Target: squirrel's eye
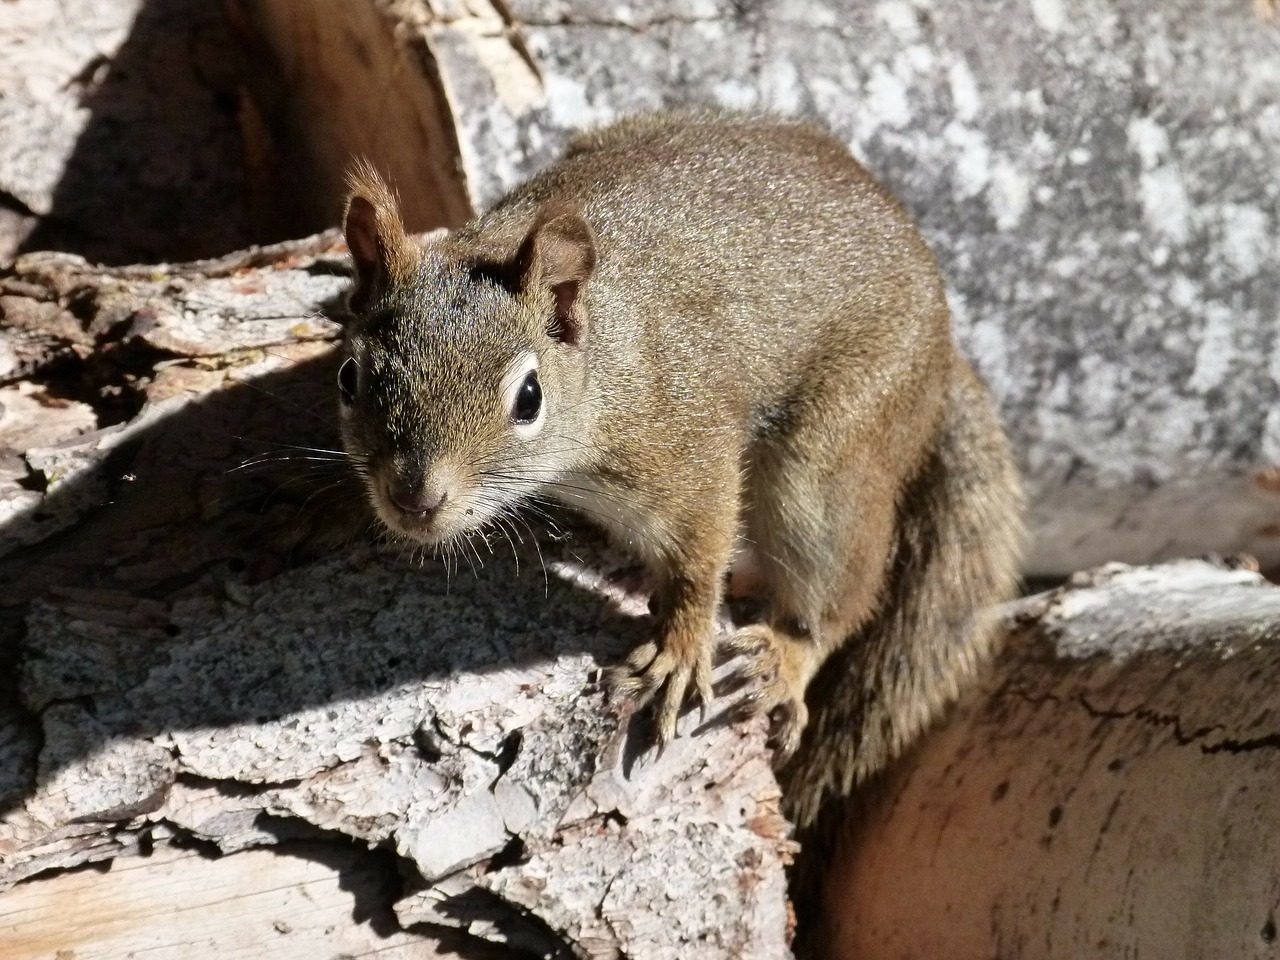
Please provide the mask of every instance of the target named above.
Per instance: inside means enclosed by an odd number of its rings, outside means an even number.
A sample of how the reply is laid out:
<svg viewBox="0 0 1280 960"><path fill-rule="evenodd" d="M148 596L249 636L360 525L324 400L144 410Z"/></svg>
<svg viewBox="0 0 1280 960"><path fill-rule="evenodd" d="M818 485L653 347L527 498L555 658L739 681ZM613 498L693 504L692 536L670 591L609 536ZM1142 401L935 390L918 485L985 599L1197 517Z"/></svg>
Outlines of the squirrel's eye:
<svg viewBox="0 0 1280 960"><path fill-rule="evenodd" d="M532 370L526 376L516 394L511 413L512 419L519 424L529 424L536 421L541 411L542 403L542 393L536 370Z"/></svg>
<svg viewBox="0 0 1280 960"><path fill-rule="evenodd" d="M354 404L356 395L358 375L358 368L353 358L348 357L341 365L338 372L338 383L340 395L343 402L348 405Z"/></svg>

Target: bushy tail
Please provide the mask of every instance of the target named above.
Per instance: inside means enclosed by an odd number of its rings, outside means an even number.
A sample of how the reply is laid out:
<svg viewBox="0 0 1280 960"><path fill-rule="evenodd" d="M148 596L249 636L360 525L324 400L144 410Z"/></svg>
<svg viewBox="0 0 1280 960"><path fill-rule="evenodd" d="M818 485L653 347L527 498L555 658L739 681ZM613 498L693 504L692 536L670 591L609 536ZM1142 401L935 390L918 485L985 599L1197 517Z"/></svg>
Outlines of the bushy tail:
<svg viewBox="0 0 1280 960"><path fill-rule="evenodd" d="M1011 597L1017 584L1024 536L1024 500L1015 464L988 392L965 361L957 357L939 443L899 504L898 536L880 614L829 658L810 685L807 697L811 717L798 752L781 772L787 813L801 830L801 840L825 847L830 831L843 817L843 799L912 743L958 695L992 653L997 637L982 609Z"/></svg>

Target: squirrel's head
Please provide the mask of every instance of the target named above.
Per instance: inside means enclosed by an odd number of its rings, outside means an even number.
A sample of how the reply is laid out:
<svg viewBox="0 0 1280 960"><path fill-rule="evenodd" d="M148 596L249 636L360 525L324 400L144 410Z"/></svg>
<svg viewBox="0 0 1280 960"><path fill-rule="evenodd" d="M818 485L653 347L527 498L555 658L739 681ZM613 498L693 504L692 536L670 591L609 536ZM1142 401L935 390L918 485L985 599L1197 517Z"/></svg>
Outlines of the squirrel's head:
<svg viewBox="0 0 1280 960"><path fill-rule="evenodd" d="M591 228L576 211L558 205L529 210L517 217L511 232L488 237L435 235L419 240L406 235L393 194L368 164L358 163L351 172L344 231L355 269L344 358L338 376L343 436L347 451L364 476L377 514L391 531L426 544L444 543L507 511L588 458L593 404L587 396L585 291L596 259Z"/></svg>

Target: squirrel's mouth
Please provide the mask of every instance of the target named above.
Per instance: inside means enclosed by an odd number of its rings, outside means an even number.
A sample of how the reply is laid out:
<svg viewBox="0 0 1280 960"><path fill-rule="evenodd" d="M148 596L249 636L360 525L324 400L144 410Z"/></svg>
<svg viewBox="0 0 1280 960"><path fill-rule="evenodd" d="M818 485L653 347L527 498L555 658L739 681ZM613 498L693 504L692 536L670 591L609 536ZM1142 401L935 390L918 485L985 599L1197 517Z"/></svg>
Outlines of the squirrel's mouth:
<svg viewBox="0 0 1280 960"><path fill-rule="evenodd" d="M475 506L467 484L453 471L435 471L404 476L393 473L378 479L370 485L370 493L377 515L390 532L428 546L438 546L479 528L488 517Z"/></svg>
<svg viewBox="0 0 1280 960"><path fill-rule="evenodd" d="M484 524L482 519L473 520L469 510L441 510L430 516L423 516L393 507L389 508L375 502L379 519L392 534L407 538L428 547L443 546L460 537L477 530Z"/></svg>

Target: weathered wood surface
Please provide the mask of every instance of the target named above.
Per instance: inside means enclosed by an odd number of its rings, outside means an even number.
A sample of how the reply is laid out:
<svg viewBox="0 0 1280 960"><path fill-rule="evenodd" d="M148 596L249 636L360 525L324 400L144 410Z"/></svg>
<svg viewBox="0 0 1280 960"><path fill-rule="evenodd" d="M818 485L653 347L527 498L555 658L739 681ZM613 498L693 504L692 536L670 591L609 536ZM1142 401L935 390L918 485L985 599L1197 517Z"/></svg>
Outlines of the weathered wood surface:
<svg viewBox="0 0 1280 960"><path fill-rule="evenodd" d="M193 258L238 249L252 243L318 229L291 216L293 206L275 173L261 113L246 84L258 67L242 50L218 4L195 0L9 0L0 4L0 262L7 262L17 250L64 249L112 263L148 262L164 258Z"/></svg>
<svg viewBox="0 0 1280 960"><path fill-rule="evenodd" d="M0 577L0 869L0 956L121 955L144 937L168 937L191 960L261 944L253 921L204 947L183 946L178 920L133 930L100 913L57 948L35 936L115 882L92 873L36 874L46 868L112 861L142 902L172 876L193 905L201 887L243 881L247 916L284 915L304 886L368 869L383 880L369 913L347 918L345 950L426 956L450 926L475 941L547 950L571 943L588 956L786 956L781 866L789 852L758 730L714 726L647 763L626 755L626 721L602 703L594 670L642 629L637 605L583 571L617 565L587 536L495 547L475 576L358 546L310 564L276 546L314 514L334 514L355 495L320 451L333 449L330 309L345 283L332 235L215 263L102 270L62 257L33 256L0 281ZM223 30L201 5L52 4L93 42L43 27L34 0L0 4L0 130L39 129L0 146L1 233L18 243L39 220L80 248L118 262L157 250L223 249L245 235L236 190L270 202L270 175L236 187L239 167L186 162L193 124L210 156L229 149L228 128L173 107L165 85L237 91L238 125L252 170L261 137L297 135L315 189L308 216L336 208L337 165L362 148L395 173L417 227L453 221L553 155L571 128L637 107L696 100L821 116L905 199L937 247L954 289L959 335L1001 397L1036 496L1036 572L1064 571L1099 559L1247 548L1277 561L1276 245L1280 88L1276 34L1236 2L998 2L970 10L927 2L610 4L326 3L296 17L281 0L229 4L238 41L266 43L287 70L254 79L255 101L199 38ZM1227 931L1203 955L1270 955L1276 883L1269 733L1273 593L1248 574L1140 572L1021 607L1020 642L985 701L973 701L884 786L835 882L835 936L843 947L913 956L922 938L944 955L1062 956L1127 948L1164 956L1209 930ZM139 99L124 88L140 74L159 100L145 150L118 180L146 209L82 191L98 182ZM314 952L322 912L272 934L272 951ZM171 842L197 840L230 854L221 860L172 860ZM200 183L208 218L172 200L181 183ZM157 46L158 24L191 28L192 46ZM1189 849L1202 872L1176 872L1160 857ZM289 849L312 865L294 872L263 847ZM58 46L47 59L13 37Z"/></svg>
<svg viewBox="0 0 1280 960"><path fill-rule="evenodd" d="M147 857L118 859L96 868L62 873L9 890L0 900L0 956L7 960L110 960L129 957L307 960L333 957L386 960L426 960L461 956L473 960L511 960L514 952L502 947L487 947L457 935L446 937L439 947L420 935L400 930L387 904L400 883L393 857L330 843L291 843L272 850L252 850L218 860L162 843Z"/></svg>
<svg viewBox="0 0 1280 960"><path fill-rule="evenodd" d="M1280 848L1280 590L1250 571L1188 561L1152 568L1103 568L1057 591L1009 606L1012 644L987 688L976 693L870 795L827 884L829 960L1001 957L1041 960L1084 957L1268 958L1277 956Z"/></svg>
<svg viewBox="0 0 1280 960"><path fill-rule="evenodd" d="M22 895L0 894L0 931L39 930L30 903L55 903L79 882L41 871L107 861L144 864L146 850L193 839L232 856L298 840L375 846L407 879L381 887L379 925L343 930L357 944L441 943L442 928L502 946L661 957L787 955L782 866L790 852L760 731L716 725L679 739L661 759L628 756L628 723L603 702L595 671L643 631L642 603L597 578L620 563L581 530L457 558L454 571L356 543L319 561L292 559L264 535L349 506L358 489L323 490L336 465L302 458L333 447L331 325L314 311L341 294L343 261L333 235L198 265L103 270L64 256L29 256L0 285L4 341L23 367L47 374L2 388L7 552L0 562L7 671L0 739L0 879ZM1119 938L1140 946L1233 923L1243 944L1278 881L1269 844L1277 813L1269 792L1279 592L1249 571L1188 564L1101 574L1010 608L1011 649L984 698L973 699L874 795L832 891L836 937L860 950L907 948L924 936L959 958L1017 943L1025 956ZM1230 875L1241 877L1231 916L1201 907L1202 926L1169 928L1168 911L1205 899ZM274 903L260 884L245 889L265 913L287 909L297 884L286 878ZM97 941L105 958L137 930L108 923ZM1177 873L1171 837L1183 837L1188 860L1211 873ZM191 865L191 884L215 883L204 862ZM1140 864L1146 884L1123 887L1131 861ZM1116 918L1115 903L1132 903L1139 924ZM1230 823L1223 841L1196 825ZM270 470L235 469L264 453ZM944 910L919 912L920 889ZM291 489L314 467L316 485ZM945 932L919 925L945 917Z"/></svg>
<svg viewBox="0 0 1280 960"><path fill-rule="evenodd" d="M381 902L392 923L385 947L455 927L481 942L602 957L787 956L784 864L791 851L760 726L713 724L654 758L600 691L597 669L643 635L645 606L598 579L616 563L588 535L476 545L447 566L356 542L320 561L292 563L265 535L359 503L356 488L323 489L340 476L332 419L334 325L314 313L347 283L330 236L218 261L174 267L101 269L63 255L30 255L0 285L5 341L20 360L45 375L1 390L6 505L0 599L10 665L0 747L0 884L7 887L49 870L135 856L173 836L232 853L300 838L349 838L391 852L405 877ZM24 926L25 898L0 897L0 932ZM288 488L316 467L328 472L295 495Z"/></svg>
<svg viewBox="0 0 1280 960"><path fill-rule="evenodd" d="M311 89L370 92L363 116L396 115L428 100L451 115L442 124L455 135L432 140L429 166L406 170L403 144L421 141L416 123L380 124L376 136L335 141L375 156L411 196L450 187L437 152L456 148L471 202L479 207L555 156L572 130L642 108L700 103L819 117L904 200L937 250L951 289L959 338L998 396L1032 490L1034 543L1029 569L1059 575L1117 558L1137 562L1211 551L1254 553L1268 566L1280 562L1280 367L1280 278L1273 261L1280 244L1280 27L1242 0L1004 0L967 5L918 0L672 0L643 4L596 0L424 0L330 5L317 17L309 0L242 0L284 58L309 64L308 83L299 93L327 129L364 129L343 122L345 97L317 105ZM386 78L387 57L328 57L327 51L369 48L369 10L377 10L401 68ZM421 230L439 222L418 214Z"/></svg>

